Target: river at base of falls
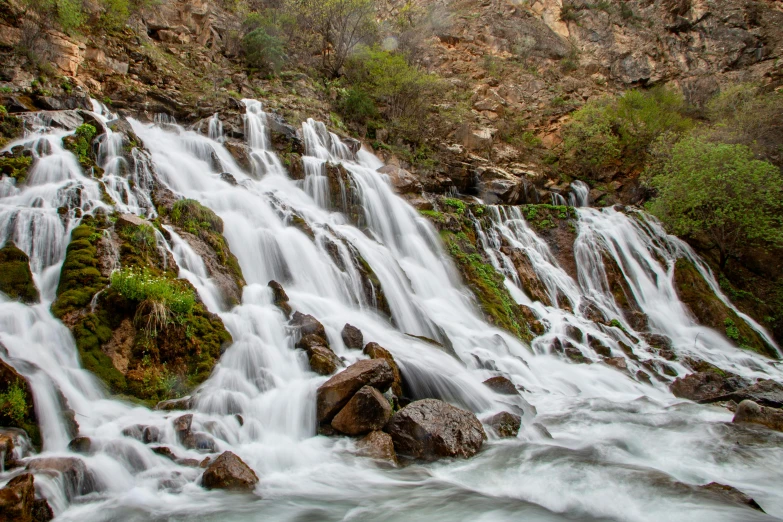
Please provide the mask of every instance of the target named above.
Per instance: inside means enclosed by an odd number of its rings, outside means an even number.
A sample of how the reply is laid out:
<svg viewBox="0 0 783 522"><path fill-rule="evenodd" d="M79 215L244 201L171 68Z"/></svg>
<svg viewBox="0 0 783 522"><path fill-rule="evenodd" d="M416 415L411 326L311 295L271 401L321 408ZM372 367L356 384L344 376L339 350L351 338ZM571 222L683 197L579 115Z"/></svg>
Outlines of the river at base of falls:
<svg viewBox="0 0 783 522"><path fill-rule="evenodd" d="M205 490L197 483L202 470L176 464L121 433L125 427L140 424L160 427L163 441L181 457L202 459L204 455L179 445L171 423L179 414L151 410L107 397L95 378L81 369L71 333L49 313L74 216L64 225L56 209L67 203L88 213L104 207L96 181L81 172L73 156L58 144L64 133L46 130L24 141L41 154L26 187L0 186L0 244L11 238L29 254L43 303L29 307L0 297L0 337L11 363L32 382L47 456L68 455L68 438L59 422L55 386L65 395L81 426L80 434L93 439L94 454L81 457L94 476L98 491L71 499L64 498L60 479L39 473L35 483L61 520L289 520L293 521L500 520L770 520L783 515L783 434L751 426L733 425L730 411L674 398L663 383L644 384L603 364L573 364L548 351L549 341L573 326L617 349L624 332L595 326L577 311L587 296L608 314L620 313L606 295L593 254L597 244L613 250L654 329L671 337L678 355L696 355L744 377L782 379L781 371L763 358L737 349L716 333L689 320L671 287L671 259L694 254L654 226L613 211L580 210L576 250L581 272L576 280L567 275L519 215L493 208L492 223L483 237L485 252L502 274L507 264L495 247L500 238L525 252L549 290L567 296L575 313L529 301L507 272L509 291L546 321L550 330L529 347L484 322L446 255L433 227L392 192L387 179L376 172L381 162L363 150L356 156L320 123L304 123L306 180L293 182L268 144L266 116L259 102L247 100L246 130L253 153L251 173L241 170L223 146L219 118L210 119L207 136L172 125L131 124L149 152L134 152L134 168L119 169L120 139L112 133L102 138L100 160L106 171L107 191L119 211L155 216L148 193L153 173L177 194L198 200L223 218L226 237L248 283L240 306L227 310L202 261L171 228L169 241L159 238L210 309L220 315L235 341L195 396L193 428L213 435L221 451L232 450L255 470L261 480L252 495ZM506 409L524 413L522 430L516 439L490 438L476 457L391 469L354 455L355 439L315 436L314 390L327 379L311 373L266 285L272 278L283 283L295 310L314 315L325 325L333 350L350 363L363 356L344 347L338 333L347 321L394 354L415 396L435 396L476 412L480 419ZM324 162L342 162L349 171L365 211L366 231L353 227L341 214L329 211ZM353 248L366 260L381 281L395 325L373 311L354 272L335 263L326 250L330 241L347 260ZM769 514L724 503L692 487L712 482L732 485L754 498ZM502 373L525 390L519 398L497 395L480 383ZM455 357L405 334L449 340ZM312 227L315 241L290 224L294 211ZM656 357L643 343L636 347L645 359ZM595 356L589 345L573 342L589 358ZM582 205L586 197L582 186L572 201ZM232 174L238 186L224 182L221 172Z"/></svg>

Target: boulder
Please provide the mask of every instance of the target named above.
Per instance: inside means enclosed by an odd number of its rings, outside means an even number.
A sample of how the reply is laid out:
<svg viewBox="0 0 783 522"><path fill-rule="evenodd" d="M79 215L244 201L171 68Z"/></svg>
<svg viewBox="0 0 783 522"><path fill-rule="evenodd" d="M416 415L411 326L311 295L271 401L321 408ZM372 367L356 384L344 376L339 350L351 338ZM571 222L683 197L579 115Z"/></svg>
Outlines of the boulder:
<svg viewBox="0 0 783 522"><path fill-rule="evenodd" d="M334 376L317 389L317 417L319 423L329 422L347 403L355 393L365 386L372 386L383 392L389 389L395 377L388 362L382 359L374 359L370 360L361 360Z"/></svg>
<svg viewBox="0 0 783 522"><path fill-rule="evenodd" d="M183 442L185 438L191 434L191 429L193 414L187 414L176 418L173 422L173 426L176 433L179 441Z"/></svg>
<svg viewBox="0 0 783 522"><path fill-rule="evenodd" d="M208 466L202 477L202 486L208 489L223 489L239 491L251 491L259 481L258 477L254 471L243 462L241 458L229 451L223 453Z"/></svg>
<svg viewBox="0 0 783 522"><path fill-rule="evenodd" d="M675 396L703 403L720 400L744 386L745 381L736 376L722 372L716 369L715 371L707 371L694 373L683 377L678 378L670 385L670 389Z"/></svg>
<svg viewBox="0 0 783 522"><path fill-rule="evenodd" d="M328 341L323 337L319 335L313 334L303 335L295 344L295 347L307 351L309 355L314 346L323 346L328 347L329 345Z"/></svg>
<svg viewBox="0 0 783 522"><path fill-rule="evenodd" d="M743 400L738 406L732 421L734 423L750 423L762 425L774 430L783 431L783 410L762 406L750 400Z"/></svg>
<svg viewBox="0 0 783 522"><path fill-rule="evenodd" d="M381 431L372 431L357 442L357 455L387 462L395 466L398 463L394 447L393 441L390 435Z"/></svg>
<svg viewBox="0 0 783 522"><path fill-rule="evenodd" d="M289 299L284 289L281 284L273 280L268 283L269 288L271 288L273 292L273 303L284 313L286 317L291 317L292 309L289 303Z"/></svg>
<svg viewBox="0 0 783 522"><path fill-rule="evenodd" d="M504 411L493 416L485 420L485 424L490 426L500 438L515 438L518 434L521 424L521 416Z"/></svg>
<svg viewBox="0 0 783 522"><path fill-rule="evenodd" d="M315 345L308 351L309 355L309 363L312 371L320 375L328 376L334 373L339 368L343 366L342 362L330 348L323 346Z"/></svg>
<svg viewBox="0 0 783 522"><path fill-rule="evenodd" d="M390 352L376 343L372 342L366 345L363 351L364 353L373 359L382 359L387 361L392 370L394 378L391 388L393 393L399 398L403 396L402 387L402 376L399 367Z"/></svg>
<svg viewBox="0 0 783 522"><path fill-rule="evenodd" d="M327 340L327 336L324 327L316 318L311 315L303 314L297 311L293 315L290 322L291 326L297 328L303 338L305 335L315 334Z"/></svg>
<svg viewBox="0 0 783 522"><path fill-rule="evenodd" d="M482 383L497 393L505 395L519 395L519 392L516 387L508 378L501 376L497 376L486 380Z"/></svg>
<svg viewBox="0 0 783 522"><path fill-rule="evenodd" d="M10 239L0 250L0 292L4 293L9 297L25 303L34 303L39 301L39 292L35 285L31 271L29 261L29 256L17 247Z"/></svg>
<svg viewBox="0 0 783 522"><path fill-rule="evenodd" d="M770 379L766 379L731 393L729 399L739 403L744 400L751 400L761 405L776 408L783 408L783 385Z"/></svg>
<svg viewBox="0 0 783 522"><path fill-rule="evenodd" d="M25 473L11 479L6 486L0 489L0 520L11 522L33 522L33 510L35 498L34 477L29 473Z"/></svg>
<svg viewBox="0 0 783 522"><path fill-rule="evenodd" d="M363 335L360 329L346 323L341 333L342 340L347 348L357 350L362 349L363 343Z"/></svg>
<svg viewBox="0 0 783 522"><path fill-rule="evenodd" d="M190 433L181 440L185 448L207 453L216 453L218 449L216 441L209 435L205 433L198 432L194 433Z"/></svg>
<svg viewBox="0 0 783 522"><path fill-rule="evenodd" d="M395 165L386 165L376 170L380 173L389 176L392 186L395 188L397 193L403 194L412 193L420 193L423 189L422 185L414 175L407 171Z"/></svg>
<svg viewBox="0 0 783 522"><path fill-rule="evenodd" d="M456 407L437 399L424 399L410 404L396 413L387 424L386 430L391 436L398 454L429 461L444 457L457 457L468 458L474 455L481 448L486 436L481 424L473 413Z"/></svg>
<svg viewBox="0 0 783 522"><path fill-rule="evenodd" d="M37 499L33 501L32 520L35 522L48 522L54 519L54 513L51 507L46 499Z"/></svg>
<svg viewBox="0 0 783 522"><path fill-rule="evenodd" d="M391 416L392 412L390 403L377 389L370 386L364 386L356 393L332 420L331 426L340 432L349 435L360 435L372 431L382 429Z"/></svg>
<svg viewBox="0 0 783 522"><path fill-rule="evenodd" d="M68 447L69 450L75 453L78 453L86 455L90 455L92 451L92 440L88 437L77 437L69 442Z"/></svg>
<svg viewBox="0 0 783 522"><path fill-rule="evenodd" d="M86 495L96 490L96 486L94 478L92 474L81 459L73 457L45 457L43 458L38 458L28 461L26 469L35 473L41 472L46 473L55 473L62 476L66 497L71 499L78 495Z"/></svg>
<svg viewBox="0 0 783 522"><path fill-rule="evenodd" d="M187 410L191 409L193 404L193 400L191 396L187 396L177 399L172 399L158 402L154 408L155 410L168 411L183 410Z"/></svg>

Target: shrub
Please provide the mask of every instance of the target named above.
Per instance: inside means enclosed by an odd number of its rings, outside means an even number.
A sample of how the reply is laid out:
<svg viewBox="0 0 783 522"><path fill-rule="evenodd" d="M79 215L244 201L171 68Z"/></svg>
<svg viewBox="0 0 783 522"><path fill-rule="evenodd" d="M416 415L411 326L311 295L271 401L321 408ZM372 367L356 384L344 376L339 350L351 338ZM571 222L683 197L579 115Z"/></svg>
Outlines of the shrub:
<svg viewBox="0 0 783 522"><path fill-rule="evenodd" d="M11 385L7 388L6 392L0 393L0 411L2 415L13 420L17 423L23 422L28 412L27 396L25 391L17 382Z"/></svg>
<svg viewBox="0 0 783 522"><path fill-rule="evenodd" d="M348 88L341 95L338 102L338 108L343 117L347 120L358 122L363 124L370 120L378 117L378 111L371 96L361 89L355 88Z"/></svg>
<svg viewBox="0 0 783 522"><path fill-rule="evenodd" d="M281 39L269 33L264 28L257 28L245 35L242 41L242 48L246 63L252 68L269 73L275 73L279 71L286 58L284 49L284 45Z"/></svg>
<svg viewBox="0 0 783 522"><path fill-rule="evenodd" d="M764 248L783 246L783 178L779 169L768 162L756 159L752 150L744 145L713 143L697 137L689 137L674 145L669 154L663 154L650 166L645 174L648 183L657 190L657 195L648 205L649 210L661 219L670 231L676 234L692 238L719 252L721 269L730 258L753 246Z"/></svg>

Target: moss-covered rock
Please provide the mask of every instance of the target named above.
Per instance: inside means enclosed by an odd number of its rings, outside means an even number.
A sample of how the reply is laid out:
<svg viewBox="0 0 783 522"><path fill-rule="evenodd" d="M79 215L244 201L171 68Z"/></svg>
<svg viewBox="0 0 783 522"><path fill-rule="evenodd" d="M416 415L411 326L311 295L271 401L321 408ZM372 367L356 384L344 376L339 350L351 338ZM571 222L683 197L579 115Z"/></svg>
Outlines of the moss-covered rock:
<svg viewBox="0 0 783 522"><path fill-rule="evenodd" d="M346 215L350 222L359 227L364 226L364 212L359 199L358 189L355 185L354 180L344 166L327 163L325 166L325 171L328 181L331 210L339 211Z"/></svg>
<svg viewBox="0 0 783 522"><path fill-rule="evenodd" d="M7 113L5 106L0 105L0 147L4 147L7 143L23 136L24 128L23 121L19 118L13 115Z"/></svg>
<svg viewBox="0 0 783 522"><path fill-rule="evenodd" d="M85 123L76 128L73 134L64 137L62 141L65 148L73 153L78 159L83 168L90 168L95 166L95 158L92 152L92 143L97 133L95 126Z"/></svg>
<svg viewBox="0 0 783 522"><path fill-rule="evenodd" d="M0 425L7 427L13 427L25 430L34 446L40 448L42 443L31 386L26 379L22 376L11 366L4 361L0 359Z"/></svg>
<svg viewBox="0 0 783 522"><path fill-rule="evenodd" d="M17 299L25 303L32 303L39 301L39 293L35 285L29 263L29 257L12 242L10 239L0 251L0 292L4 293L13 299Z"/></svg>
<svg viewBox="0 0 783 522"><path fill-rule="evenodd" d="M777 358L776 350L765 343L761 337L742 319L732 310L723 303L712 291L695 266L688 260L682 258L677 260L674 273L674 282L680 299L702 325L711 327L723 333L727 338L736 343L739 347Z"/></svg>
<svg viewBox="0 0 783 522"><path fill-rule="evenodd" d="M33 164L33 160L31 152L18 145L10 151L3 152L0 156L0 175L4 176L8 176L14 179L17 185L24 183L26 181L30 168Z"/></svg>

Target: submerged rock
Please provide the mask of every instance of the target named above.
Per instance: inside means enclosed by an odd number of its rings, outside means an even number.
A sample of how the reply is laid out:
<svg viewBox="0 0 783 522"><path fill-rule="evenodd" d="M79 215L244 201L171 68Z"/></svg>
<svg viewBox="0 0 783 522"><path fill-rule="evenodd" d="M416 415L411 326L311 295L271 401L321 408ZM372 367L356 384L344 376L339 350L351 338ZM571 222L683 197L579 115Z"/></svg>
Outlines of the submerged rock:
<svg viewBox="0 0 783 522"><path fill-rule="evenodd" d="M81 459L73 457L46 457L42 458L37 458L28 462L26 469L38 473L56 473L62 477L65 490L66 497L70 499L78 495L86 495L96 490L96 486L94 478L92 474Z"/></svg>
<svg viewBox="0 0 783 522"><path fill-rule="evenodd" d="M517 436L521 425L521 416L504 411L497 414L485 420L485 424L490 426L500 438L513 438Z"/></svg>
<svg viewBox="0 0 783 522"><path fill-rule="evenodd" d="M346 405L334 418L331 423L332 427L341 432L348 435L358 435L383 428L391 416L392 410L388 400L375 388L371 386L364 386L350 399Z"/></svg>
<svg viewBox="0 0 783 522"><path fill-rule="evenodd" d="M343 328L341 334L342 339L346 347L350 349L354 349L358 350L362 349L363 343L363 335L360 329L349 324L346 324Z"/></svg>
<svg viewBox="0 0 783 522"><path fill-rule="evenodd" d="M372 458L377 460L384 461L396 466L398 462L395 451L393 441L390 435L381 431L372 431L357 442L357 455L365 457Z"/></svg>
<svg viewBox="0 0 783 522"><path fill-rule="evenodd" d="M732 421L734 423L748 423L759 424L778 431L783 431L783 410L762 406L750 400L743 400L738 406Z"/></svg>
<svg viewBox="0 0 783 522"><path fill-rule="evenodd" d="M207 467L202 477L202 486L208 489L222 489L240 491L251 491L259 481L258 477L254 471L239 457L230 451L225 451Z"/></svg>
<svg viewBox="0 0 783 522"><path fill-rule="evenodd" d="M391 436L398 454L429 461L444 457L454 457L469 458L479 451L486 437L481 424L473 413L456 407L437 399L424 399L410 404L396 413L388 423L386 430Z"/></svg>
<svg viewBox="0 0 783 522"><path fill-rule="evenodd" d="M719 400L725 400L724 398L742 387L746 384L744 380L737 376L715 369L714 371L707 371L694 373L677 379L671 384L670 388L673 394L677 397L689 399L698 402L713 402Z"/></svg>
<svg viewBox="0 0 783 522"><path fill-rule="evenodd" d="M745 505L758 511L764 512L760 505L751 497L734 487L714 482L698 487L698 488L709 493L713 496L735 503Z"/></svg>
<svg viewBox="0 0 783 522"><path fill-rule="evenodd" d="M273 303L283 312L286 317L290 317L292 313L292 309L289 303L289 299L284 289L281 284L273 280L268 283L269 288L273 291Z"/></svg>
<svg viewBox="0 0 783 522"><path fill-rule="evenodd" d="M92 453L92 440L88 437L77 437L69 442L68 449L73 452L88 455Z"/></svg>
<svg viewBox="0 0 783 522"><path fill-rule="evenodd" d="M382 359L374 359L370 360L361 360L334 376L317 389L317 417L319 423L328 422L344 407L355 393L365 386L373 386L383 393L391 386L394 376L388 362Z"/></svg>

